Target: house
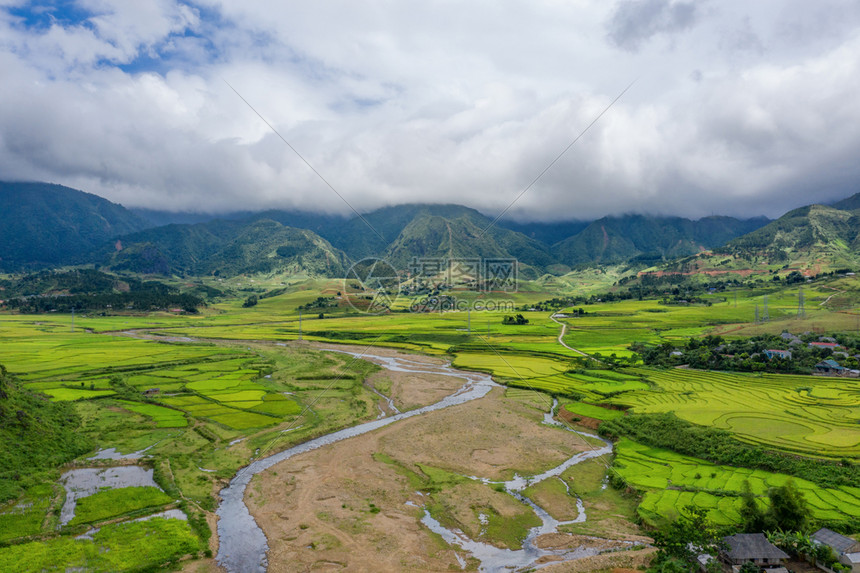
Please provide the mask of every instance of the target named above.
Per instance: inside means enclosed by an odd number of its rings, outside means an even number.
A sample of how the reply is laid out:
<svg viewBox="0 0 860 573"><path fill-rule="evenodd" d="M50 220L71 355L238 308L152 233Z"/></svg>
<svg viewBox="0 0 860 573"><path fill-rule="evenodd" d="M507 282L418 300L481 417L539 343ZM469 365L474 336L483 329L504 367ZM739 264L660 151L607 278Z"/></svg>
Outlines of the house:
<svg viewBox="0 0 860 573"><path fill-rule="evenodd" d="M766 358L770 359L777 358L786 359L790 360L792 357L791 351L786 350L772 349L764 350L763 352Z"/></svg>
<svg viewBox="0 0 860 573"><path fill-rule="evenodd" d="M792 341L800 341L800 338L797 336L788 332L784 332L780 334L780 338L787 341L791 342Z"/></svg>
<svg viewBox="0 0 860 573"><path fill-rule="evenodd" d="M145 390L143 393L144 395L149 396L157 394L160 392L160 388L152 388Z"/></svg>
<svg viewBox="0 0 860 573"><path fill-rule="evenodd" d="M827 359L822 361L815 365L813 372L815 374L844 374L845 368L841 366L835 361L831 359Z"/></svg>
<svg viewBox="0 0 860 573"><path fill-rule="evenodd" d="M814 348L829 349L834 350L842 346L834 342L810 342L809 345L810 348Z"/></svg>
<svg viewBox="0 0 860 573"><path fill-rule="evenodd" d="M852 573L860 573L860 543L851 538L839 534L826 528L822 528L812 534L812 538L815 543L826 545L832 548L839 561L843 564L850 567Z"/></svg>
<svg viewBox="0 0 860 573"><path fill-rule="evenodd" d="M769 541L763 533L737 534L723 538L728 549L721 551L721 559L732 566L740 566L747 562L752 562L759 567L770 568L781 567L783 559L789 559L788 555Z"/></svg>

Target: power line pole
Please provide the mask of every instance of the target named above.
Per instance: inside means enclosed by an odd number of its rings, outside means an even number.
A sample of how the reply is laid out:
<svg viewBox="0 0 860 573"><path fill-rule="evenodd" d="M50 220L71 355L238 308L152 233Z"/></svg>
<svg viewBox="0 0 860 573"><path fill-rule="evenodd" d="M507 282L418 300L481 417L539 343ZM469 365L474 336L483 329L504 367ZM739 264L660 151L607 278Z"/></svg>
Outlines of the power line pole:
<svg viewBox="0 0 860 573"><path fill-rule="evenodd" d="M302 339L302 312L303 311L299 310L299 327L298 340L301 341Z"/></svg>
<svg viewBox="0 0 860 573"><path fill-rule="evenodd" d="M471 308L467 309L467 335L471 334Z"/></svg>
<svg viewBox="0 0 860 573"><path fill-rule="evenodd" d="M764 295L764 301L763 318L762 316L763 322L767 322L769 321L769 317L768 304L767 295Z"/></svg>
<svg viewBox="0 0 860 573"><path fill-rule="evenodd" d="M755 323L756 325L759 324L759 306L760 305L756 304L755 311Z"/></svg>

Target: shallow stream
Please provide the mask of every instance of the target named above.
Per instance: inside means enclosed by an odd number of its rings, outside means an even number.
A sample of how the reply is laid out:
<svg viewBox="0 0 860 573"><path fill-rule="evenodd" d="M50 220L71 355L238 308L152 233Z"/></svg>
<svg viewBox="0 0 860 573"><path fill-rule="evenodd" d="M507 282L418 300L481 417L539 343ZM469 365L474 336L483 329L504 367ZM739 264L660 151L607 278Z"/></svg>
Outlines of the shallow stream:
<svg viewBox="0 0 860 573"><path fill-rule="evenodd" d="M231 573L264 572L267 568L267 539L253 518L244 502L245 489L253 476L289 458L339 441L358 436L401 420L484 397L496 385L487 374L462 371L453 368L449 365L434 365L401 357L390 357L365 354L359 356L393 371L442 375L460 378L466 382L460 389L437 403L417 409L378 419L320 437L253 462L238 472L227 487L220 492L222 500L217 510L219 545L217 562ZM612 444L592 434L577 432L585 439L592 438L602 441L603 445L575 455L556 467L536 476L525 477L517 476L506 482L498 482L512 495L532 508L541 520L541 525L532 529L520 550L500 549L491 545L469 539L462 532L446 529L426 511L421 521L430 529L440 535L450 544L467 551L481 562L481 571L507 571L524 567L537 568L539 559L570 560L598 554L600 550L592 548L578 548L570 550L539 549L534 542L538 536L556 531L559 525L584 521L586 517L581 500L577 500L578 516L574 521L560 522L552 518L548 512L520 493L528 486L550 478L558 478L562 472L577 463L612 452ZM549 413L545 418L546 424L559 425Z"/></svg>

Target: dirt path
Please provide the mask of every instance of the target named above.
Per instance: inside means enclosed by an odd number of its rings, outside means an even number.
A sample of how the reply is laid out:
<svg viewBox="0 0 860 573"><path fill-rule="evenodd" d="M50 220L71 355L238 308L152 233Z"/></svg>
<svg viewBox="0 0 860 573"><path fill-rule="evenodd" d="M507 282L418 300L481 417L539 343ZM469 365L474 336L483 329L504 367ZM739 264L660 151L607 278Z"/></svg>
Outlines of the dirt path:
<svg viewBox="0 0 860 573"><path fill-rule="evenodd" d="M843 294L847 291L841 290L839 290L832 287L823 286L822 288L826 288L827 289L836 291L819 304L819 306L823 306L827 304L833 297L839 294Z"/></svg>
<svg viewBox="0 0 860 573"><path fill-rule="evenodd" d="M582 351L572 347L566 344L563 339L567 329L568 325L559 321L555 317L555 312L550 316L550 320L561 326L561 331L557 339L560 344L564 347L582 356L587 358L591 358L589 355Z"/></svg>

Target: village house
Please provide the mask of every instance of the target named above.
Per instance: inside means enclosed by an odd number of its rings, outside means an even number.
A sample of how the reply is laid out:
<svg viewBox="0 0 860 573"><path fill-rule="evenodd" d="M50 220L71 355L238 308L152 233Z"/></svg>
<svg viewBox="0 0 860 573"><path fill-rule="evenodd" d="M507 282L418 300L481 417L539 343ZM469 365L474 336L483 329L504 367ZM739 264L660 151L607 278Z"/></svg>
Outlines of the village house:
<svg viewBox="0 0 860 573"><path fill-rule="evenodd" d="M790 558L787 554L770 542L762 532L753 534L737 534L723 538L728 549L722 551L720 556L723 561L732 566L733 569L738 568L747 562L751 562L761 568L769 569L782 567L784 560Z"/></svg>
<svg viewBox="0 0 860 573"><path fill-rule="evenodd" d="M830 546L841 563L851 568L851 573L860 573L860 543L848 537L844 536L826 528L822 528L812 534L812 538L815 543Z"/></svg>
<svg viewBox="0 0 860 573"><path fill-rule="evenodd" d="M846 369L840 365L835 361L831 359L827 359L820 362L814 366L813 374L826 375L840 375L844 373Z"/></svg>
<svg viewBox="0 0 860 573"><path fill-rule="evenodd" d="M787 350L771 349L762 351L767 359L779 358L791 360L792 356L791 351Z"/></svg>
<svg viewBox="0 0 860 573"><path fill-rule="evenodd" d="M814 348L829 349L834 350L842 347L838 343L832 342L811 342L808 344L810 348Z"/></svg>

